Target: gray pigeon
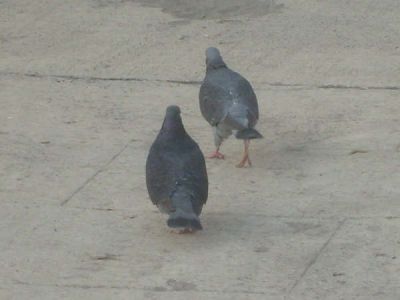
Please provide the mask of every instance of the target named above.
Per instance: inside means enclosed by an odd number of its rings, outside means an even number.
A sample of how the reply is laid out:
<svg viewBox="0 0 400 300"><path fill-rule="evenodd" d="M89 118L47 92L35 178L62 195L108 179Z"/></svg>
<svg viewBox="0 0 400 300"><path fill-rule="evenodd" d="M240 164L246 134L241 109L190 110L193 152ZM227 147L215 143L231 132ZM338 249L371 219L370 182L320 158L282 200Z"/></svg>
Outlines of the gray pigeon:
<svg viewBox="0 0 400 300"><path fill-rule="evenodd" d="M256 96L249 82L239 74L229 69L223 60L218 49L210 46L206 51L206 75L200 89L199 97L201 113L213 128L216 151L208 158L224 158L223 154L219 152L222 141L230 136L234 132L237 139L244 139L244 156L236 167L244 167L248 163L251 167L251 162L249 156L249 145L251 139L263 138L258 131L254 129L259 117L258 105Z"/></svg>
<svg viewBox="0 0 400 300"><path fill-rule="evenodd" d="M208 179L204 157L198 145L185 131L180 114L180 108L177 106L169 106L166 111L165 118L161 129L156 139L151 146L147 159L146 166L146 181L147 187L151 201L158 207L161 212L169 214L167 225L172 228L177 229L180 233L191 232L203 229L199 217L203 206L206 202L208 195Z"/></svg>

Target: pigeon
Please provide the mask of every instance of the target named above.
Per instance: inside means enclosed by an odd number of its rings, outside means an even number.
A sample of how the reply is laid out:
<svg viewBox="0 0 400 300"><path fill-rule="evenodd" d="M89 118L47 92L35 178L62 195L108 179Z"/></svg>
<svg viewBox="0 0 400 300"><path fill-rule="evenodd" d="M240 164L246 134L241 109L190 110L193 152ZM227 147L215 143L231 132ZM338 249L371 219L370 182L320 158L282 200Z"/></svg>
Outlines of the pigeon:
<svg viewBox="0 0 400 300"><path fill-rule="evenodd" d="M167 108L165 118L161 129L151 147L146 162L146 182L149 195L153 204L157 206L160 211L169 215L167 222L167 226L180 233L187 233L202 230L202 226L199 217L203 206L206 202L208 197L208 179L204 157L198 145L188 134L185 130L181 118L179 106L172 105Z"/></svg>
<svg viewBox="0 0 400 300"><path fill-rule="evenodd" d="M234 132L237 139L244 140L244 155L236 167L245 167L246 161L250 167L251 163L249 156L249 145L251 139L256 139L264 137L254 128L259 118L258 104L256 96L250 83L238 73L229 69L223 60L218 49L210 46L206 51L206 74L204 79L200 88L199 97L200 109L203 116L213 128L214 138L216 149L208 158L216 158L223 159L224 156L219 150L223 140L227 138Z"/></svg>

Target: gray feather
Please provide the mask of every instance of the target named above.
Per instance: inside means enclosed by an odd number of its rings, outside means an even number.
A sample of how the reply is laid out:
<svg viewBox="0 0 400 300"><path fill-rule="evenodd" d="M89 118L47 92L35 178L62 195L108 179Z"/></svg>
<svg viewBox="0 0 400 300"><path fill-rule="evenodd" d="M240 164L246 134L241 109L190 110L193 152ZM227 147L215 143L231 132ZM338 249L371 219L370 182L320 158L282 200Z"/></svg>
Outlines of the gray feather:
<svg viewBox="0 0 400 300"><path fill-rule="evenodd" d="M173 218L190 217L187 221L187 226L194 224L201 212L203 206L206 202L208 195L208 181L204 157L196 142L186 133L181 120L179 107L171 106L167 110L163 125L156 139L150 149L146 164L146 183L150 198L153 204L157 205L160 211L170 215L170 219L167 224L177 224ZM202 229L196 225L194 229Z"/></svg>
<svg viewBox="0 0 400 300"><path fill-rule="evenodd" d="M238 73L231 70L227 67L219 53L218 49L214 48L209 48L206 52L206 60L207 68L206 75L200 89L199 98L201 112L204 118L208 121L210 125L218 127L223 126L229 130L241 130L254 128L259 118L258 104L256 96L250 83L242 76Z"/></svg>

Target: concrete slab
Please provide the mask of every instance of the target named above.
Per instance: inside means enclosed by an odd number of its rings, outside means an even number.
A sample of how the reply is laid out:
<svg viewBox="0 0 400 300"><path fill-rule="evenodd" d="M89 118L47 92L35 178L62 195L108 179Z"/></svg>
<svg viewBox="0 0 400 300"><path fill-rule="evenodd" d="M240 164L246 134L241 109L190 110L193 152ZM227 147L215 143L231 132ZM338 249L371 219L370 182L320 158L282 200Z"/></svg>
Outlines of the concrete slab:
<svg viewBox="0 0 400 300"><path fill-rule="evenodd" d="M396 218L348 220L335 235L314 265L311 266L301 281L292 292L292 299L397 299L399 294L400 282L399 272L400 270L399 253L400 238L399 233L400 220Z"/></svg>
<svg viewBox="0 0 400 300"><path fill-rule="evenodd" d="M131 215L126 212L100 211L99 210L44 207L20 207L18 216L13 213L17 207L13 205L3 205L2 218L6 225L2 227L1 234L3 243L1 251L7 259L2 266L0 275L2 286L17 285L34 288L66 286L64 288L93 289L100 287L106 289L150 291L156 292L171 291L194 291L210 293L244 294L272 297L279 297L285 293L321 248L338 225L335 221L304 220L260 217L239 213L235 215L216 213L205 214L204 223L208 225L200 234L184 236L170 233L158 215L149 211L145 214ZM9 231L11 227L18 231Z"/></svg>
<svg viewBox="0 0 400 300"><path fill-rule="evenodd" d="M262 112L259 128L266 138L253 142L251 150L255 165L252 169L238 170L234 166L241 156L242 144L233 138L224 143L221 150L227 157L225 161L206 160L210 181L210 199L205 210L234 213L238 211L273 216L333 217L338 216L395 216L399 214L396 195L400 194L398 170L400 166L396 159L399 154L396 128L400 111L397 107L397 93L382 91L365 91L297 90L265 89L261 85L258 90ZM129 209L135 213L141 209L135 202L148 200L144 171L147 152L160 126L165 106L169 103L177 103L182 107L183 117L187 130L199 143L205 154L212 151L213 145L211 130L199 114L196 101L188 101L196 96L198 86L152 85L153 93L167 93L175 102L154 100L146 104L154 115L135 121L135 128L143 128L135 133L138 141L133 143L103 172L94 178L71 202L73 206L104 209ZM142 103L138 100L151 96L134 94L130 111L142 111ZM377 104L375 98L381 98L381 103Z"/></svg>
<svg viewBox="0 0 400 300"><path fill-rule="evenodd" d="M209 11L210 1L127 1L123 0L17 1L0 1L0 195L0 299L7 299L308 299L397 299L400 293L398 257L400 144L399 137L400 47L400 8L396 0L369 1L218 1L216 11ZM265 137L250 146L254 168L239 170L234 167L243 149L238 141L230 139L223 145L226 161L207 161L211 194L202 216L204 231L194 235L173 235L165 227L165 219L149 201L144 183L144 166L147 152L160 127L166 106L173 103L181 106L186 127L206 154L213 148L210 128L200 115L197 100L199 81L204 77L204 49L212 45L220 47L228 65L244 74L254 85L260 104L261 117L258 127Z"/></svg>
<svg viewBox="0 0 400 300"><path fill-rule="evenodd" d="M3 71L87 76L155 78L185 80L202 80L204 68L204 49L211 45L219 46L226 55L226 62L246 75L254 82L279 82L287 84L331 84L365 86L397 86L400 79L398 70L400 49L397 42L400 38L398 14L399 9L396 0L350 2L342 0L333 3L315 2L301 2L289 0L269 1L280 7L258 18L247 16L232 17L222 12L214 17L202 20L179 18L164 13L158 8L143 7L136 1L105 0L69 1L56 1L42 0L33 4L14 6L9 0L3 4L2 17L7 20L0 48L4 54L0 59L0 65ZM206 2L187 8L201 11ZM169 1L171 5L184 5L174 1ZM227 1L223 1L227 7L226 11L231 10ZM11 22L22 25L12 27Z"/></svg>
<svg viewBox="0 0 400 300"><path fill-rule="evenodd" d="M25 79L8 78L0 80L2 87L0 92L1 98L1 150L2 155L1 186L5 200L24 202L52 202L57 204L67 198L92 176L115 155L125 147L130 140L131 133L123 129L129 117L121 112L110 99L110 95L102 94L103 88L79 83L66 83L49 80ZM120 101L119 108L124 105Z"/></svg>

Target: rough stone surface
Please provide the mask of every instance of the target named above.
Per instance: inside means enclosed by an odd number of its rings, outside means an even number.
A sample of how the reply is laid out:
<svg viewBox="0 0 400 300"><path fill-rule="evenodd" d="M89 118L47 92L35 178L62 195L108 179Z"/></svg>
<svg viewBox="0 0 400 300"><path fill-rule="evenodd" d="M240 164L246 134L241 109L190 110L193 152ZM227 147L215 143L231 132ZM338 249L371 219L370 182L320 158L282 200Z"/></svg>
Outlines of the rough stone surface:
<svg viewBox="0 0 400 300"><path fill-rule="evenodd" d="M0 299L312 299L374 299L397 300L400 293L400 116L400 7L397 0L335 1L216 1L216 10L210 9L211 0L195 6L193 1L166 1L88 0L52 1L0 0L0 276ZM227 63L251 81L257 94L260 108L260 120L257 127L265 138L252 143L253 168L240 170L233 166L242 149L238 140L230 139L222 145L226 161L207 160L210 185L209 198L202 212L203 231L193 235L176 235L168 231L164 218L149 201L145 185L144 166L148 150L158 131L167 105L176 104L181 107L186 129L206 154L213 150L212 132L201 116L198 105L199 83L204 75L204 51L209 45L220 48Z"/></svg>

